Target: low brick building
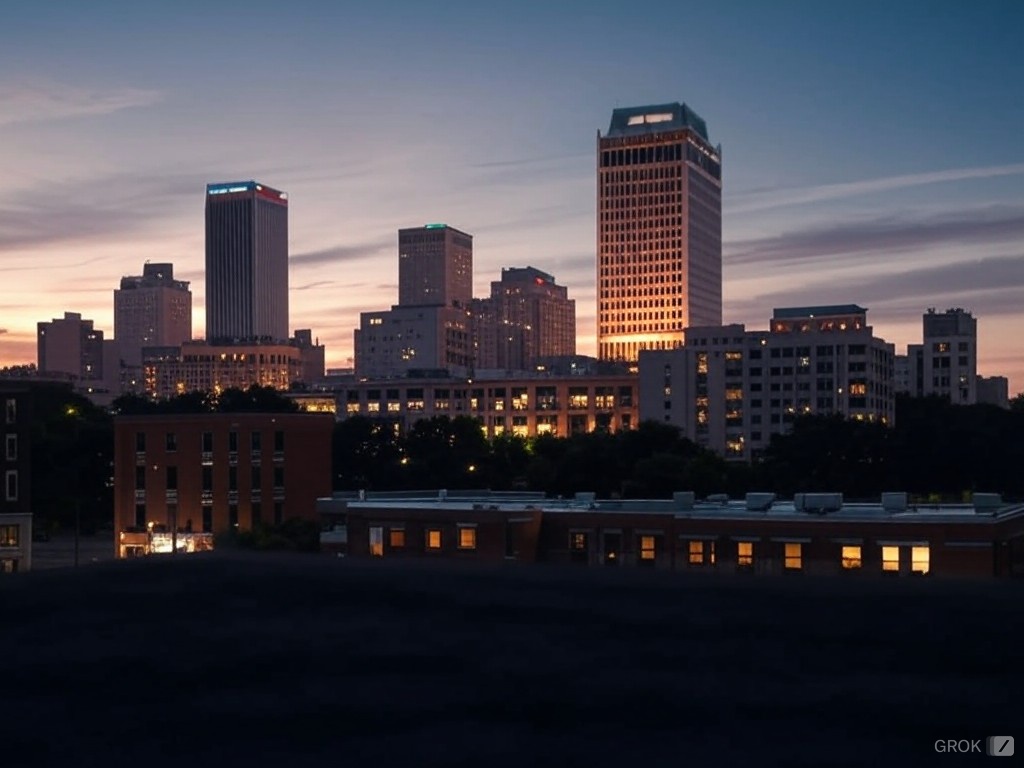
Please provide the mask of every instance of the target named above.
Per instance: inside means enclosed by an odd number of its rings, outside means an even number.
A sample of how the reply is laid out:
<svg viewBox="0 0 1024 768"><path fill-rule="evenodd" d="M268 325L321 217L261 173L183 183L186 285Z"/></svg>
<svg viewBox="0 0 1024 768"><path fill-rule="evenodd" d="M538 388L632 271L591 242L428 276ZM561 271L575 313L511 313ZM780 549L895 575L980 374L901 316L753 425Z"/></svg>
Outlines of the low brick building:
<svg viewBox="0 0 1024 768"><path fill-rule="evenodd" d="M323 519L345 524L348 554L353 557L443 557L472 560L537 562L768 574L851 575L930 575L960 577L1024 577L1024 505L1005 505L991 496L979 494L974 505L908 507L905 494L886 494L879 504L848 504L837 494L802 494L792 501L777 502L771 494L750 494L742 501L715 500L696 502L692 494L678 493L673 500L631 500L597 501L585 493L572 500L549 500L535 495L452 493L442 492L434 496L401 494L322 498L317 504Z"/></svg>

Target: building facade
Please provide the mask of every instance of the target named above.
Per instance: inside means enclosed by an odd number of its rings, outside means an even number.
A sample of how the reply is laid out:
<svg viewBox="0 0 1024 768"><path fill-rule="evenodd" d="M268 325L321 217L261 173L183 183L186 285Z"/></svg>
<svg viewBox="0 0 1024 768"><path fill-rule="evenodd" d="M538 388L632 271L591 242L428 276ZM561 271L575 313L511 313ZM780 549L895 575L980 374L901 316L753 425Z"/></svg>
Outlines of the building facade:
<svg viewBox="0 0 1024 768"><path fill-rule="evenodd" d="M104 380L104 332L94 328L93 320L83 320L81 313L65 312L63 318L56 318L48 322L39 322L37 326L38 370L40 374L63 374L80 386L91 382L99 384Z"/></svg>
<svg viewBox="0 0 1024 768"><path fill-rule="evenodd" d="M285 193L252 181L208 185L206 195L206 341L217 343L260 340L284 341L289 338L288 287L288 199Z"/></svg>
<svg viewBox="0 0 1024 768"><path fill-rule="evenodd" d="M147 348L144 354L143 371L144 391L152 397L166 398L194 391L220 392L228 388L246 389L254 385L273 387L285 391L302 380L308 371L315 370L315 360L310 361L310 355L317 359L322 357L322 347L305 348L296 343L240 344L215 345L200 341L186 343L179 348Z"/></svg>
<svg viewBox="0 0 1024 768"><path fill-rule="evenodd" d="M331 438L335 419L329 414L283 413L201 413L197 414L125 415L115 417L115 456L114 477L115 549L120 558L154 552L154 536L173 535L172 549L208 548L209 537L193 536L249 529L260 523L278 524L289 518L315 519L315 499L331 491Z"/></svg>
<svg viewBox="0 0 1024 768"><path fill-rule="evenodd" d="M946 397L952 404L969 405L977 403L977 321L971 314L960 308L953 308L940 313L930 308L923 316L923 343L919 345L908 345L906 381L909 395L920 397L933 396Z"/></svg>
<svg viewBox="0 0 1024 768"><path fill-rule="evenodd" d="M532 267L519 268L502 268L501 280L491 282L490 298L473 300L473 331L474 365L476 370L499 369L510 371L533 369L541 358L574 355L576 350L575 302L568 298L567 288L557 285L553 276Z"/></svg>
<svg viewBox="0 0 1024 768"><path fill-rule="evenodd" d="M776 501L773 494L751 494L739 501L696 501L691 493L677 493L672 500L600 501L585 493L567 502L526 495L442 492L429 496L363 494L362 498L340 495L317 501L322 520L343 531L348 557L360 558L543 562L606 567L632 567L712 573L740 573L848 577L938 577L963 578L1024 577L1024 505L1009 505L980 493L973 505L919 507L907 503L906 493L885 494L879 504L847 504L840 494L801 494L791 501Z"/></svg>
<svg viewBox="0 0 1024 768"><path fill-rule="evenodd" d="M14 381L0 381L0 399L3 403L3 492L0 498L0 575L31 570L32 536L31 469L32 386Z"/></svg>
<svg viewBox="0 0 1024 768"><path fill-rule="evenodd" d="M797 416L807 414L839 414L847 418L893 424L895 417L894 346L874 336L866 318L866 309L853 305L776 309L768 331L748 331L741 325L686 329L684 347L673 350L643 352L639 365L641 418L678 425L686 437L731 459L749 460L767 447L773 434L786 433Z"/></svg>
<svg viewBox="0 0 1024 768"><path fill-rule="evenodd" d="M114 290L114 338L118 342L121 358L126 366L137 368L141 366L143 347L177 346L192 339L192 298L188 281L174 280L172 263L145 263L142 276L122 276L119 289Z"/></svg>
<svg viewBox="0 0 1024 768"><path fill-rule="evenodd" d="M998 376L988 377L978 376L976 380L977 403L994 405L1005 409L1009 409L1009 383L1006 377Z"/></svg>
<svg viewBox="0 0 1024 768"><path fill-rule="evenodd" d="M354 333L356 375L362 378L401 378L418 371L430 371L452 376L468 376L473 369L472 324L471 310L467 307L443 306L395 306L390 310L360 313L360 326Z"/></svg>
<svg viewBox="0 0 1024 768"><path fill-rule="evenodd" d="M472 236L445 224L427 224L422 227L399 229L399 307L423 306L469 307L472 297L473 263Z"/></svg>
<svg viewBox="0 0 1024 768"><path fill-rule="evenodd" d="M722 323L721 150L710 143L705 121L683 103L614 109L608 133L597 138L597 228L598 350L600 358L635 361L642 349L671 349L683 344L683 329L692 326L714 326Z"/></svg>
<svg viewBox="0 0 1024 768"><path fill-rule="evenodd" d="M637 378L632 375L545 376L537 374L510 378L472 379L439 378L353 381L335 388L338 418L357 416L390 419L403 429L423 418L468 416L480 419L482 428L489 438L510 434L522 437L542 435L564 436L598 430L616 431L636 428L638 421Z"/></svg>

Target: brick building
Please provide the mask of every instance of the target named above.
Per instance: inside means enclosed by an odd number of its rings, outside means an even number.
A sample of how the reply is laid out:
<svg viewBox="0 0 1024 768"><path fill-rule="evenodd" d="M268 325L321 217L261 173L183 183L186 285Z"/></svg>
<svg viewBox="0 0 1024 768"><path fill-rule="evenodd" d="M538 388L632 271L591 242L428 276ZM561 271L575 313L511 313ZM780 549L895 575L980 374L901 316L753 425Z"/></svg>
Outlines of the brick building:
<svg viewBox="0 0 1024 768"><path fill-rule="evenodd" d="M284 413L203 413L195 414L123 415L115 418L115 459L114 482L116 548L120 557L151 552L152 534L190 534L171 546L191 548L199 534L212 534L232 530L249 530L257 523L277 524L288 518L315 518L315 500L331 489L331 438L334 420L330 414Z"/></svg>
<svg viewBox="0 0 1024 768"><path fill-rule="evenodd" d="M3 436L2 460L3 490L0 496L0 574L31 570L32 541L31 466L32 385L9 381L0 381L0 400L3 404Z"/></svg>
<svg viewBox="0 0 1024 768"><path fill-rule="evenodd" d="M744 501L713 500L697 502L690 493L677 493L672 500L597 501L585 493L567 501L524 495L440 492L435 496L371 495L360 498L335 497L318 500L320 515L334 527L344 522L349 557L429 557L474 560L535 562L766 574L871 576L1024 577L1024 505L1005 505L993 495L977 494L973 505L919 507L908 504L905 493L885 494L878 504L845 504L840 494L800 494L790 502L776 501L773 494L748 494Z"/></svg>

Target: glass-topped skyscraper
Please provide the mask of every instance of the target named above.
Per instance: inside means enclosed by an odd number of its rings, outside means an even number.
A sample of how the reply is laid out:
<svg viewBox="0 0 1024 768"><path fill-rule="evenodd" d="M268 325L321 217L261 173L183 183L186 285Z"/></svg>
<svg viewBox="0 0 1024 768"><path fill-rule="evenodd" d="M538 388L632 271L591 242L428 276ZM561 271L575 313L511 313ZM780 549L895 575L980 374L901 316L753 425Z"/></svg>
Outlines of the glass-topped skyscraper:
<svg viewBox="0 0 1024 768"><path fill-rule="evenodd" d="M683 329L693 326L716 326L722 324L721 148L711 145L705 121L683 103L614 109L608 133L597 141L598 227L597 281L598 295L598 346L599 358L635 361L641 349L671 349L684 343Z"/></svg>
<svg viewBox="0 0 1024 768"><path fill-rule="evenodd" d="M208 184L206 198L206 341L221 342L264 340L284 341L289 338L288 291L288 202L286 194L253 181Z"/></svg>

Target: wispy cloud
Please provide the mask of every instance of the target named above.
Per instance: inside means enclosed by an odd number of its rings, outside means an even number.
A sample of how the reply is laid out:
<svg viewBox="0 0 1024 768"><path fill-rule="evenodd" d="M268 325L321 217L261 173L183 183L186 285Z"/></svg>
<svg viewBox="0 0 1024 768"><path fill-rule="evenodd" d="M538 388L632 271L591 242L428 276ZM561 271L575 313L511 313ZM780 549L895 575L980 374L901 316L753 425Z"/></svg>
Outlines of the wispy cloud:
<svg viewBox="0 0 1024 768"><path fill-rule="evenodd" d="M48 121L108 114L126 109L152 105L160 100L161 95L158 91L127 87L108 88L96 87L84 87L44 80L33 80L16 82L0 83L0 126L23 122Z"/></svg>
<svg viewBox="0 0 1024 768"><path fill-rule="evenodd" d="M852 197L926 185L1024 174L1024 162L993 166L953 169L932 172L885 177L874 179L797 188L782 188L752 191L740 194L730 200L728 206L729 214L752 212Z"/></svg>
<svg viewBox="0 0 1024 768"><path fill-rule="evenodd" d="M1024 207L994 206L988 208L965 212L961 211L925 217L903 214L891 215L871 220L843 222L832 225L786 233L777 236L724 244L724 260L727 265L745 265L770 262L775 265L828 261L837 254L875 254L918 249L941 244L958 243L989 243L1008 242L1024 237Z"/></svg>
<svg viewBox="0 0 1024 768"><path fill-rule="evenodd" d="M376 255L385 248L397 246L397 237L389 236L350 245L340 245L329 248L290 255L289 260L292 265L297 266L326 265L344 262L349 262Z"/></svg>
<svg viewBox="0 0 1024 768"><path fill-rule="evenodd" d="M289 290L298 291L306 291L327 286L331 286L336 284L336 281L330 280L324 280L322 281L317 281L293 287Z"/></svg>

